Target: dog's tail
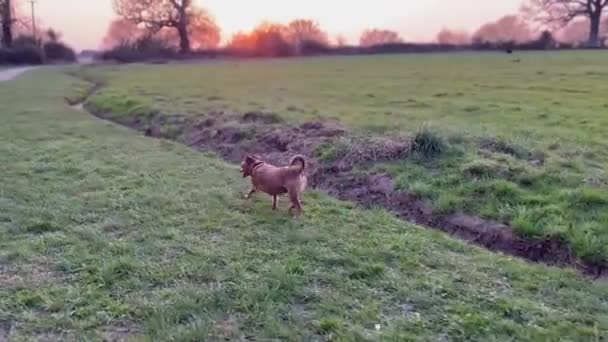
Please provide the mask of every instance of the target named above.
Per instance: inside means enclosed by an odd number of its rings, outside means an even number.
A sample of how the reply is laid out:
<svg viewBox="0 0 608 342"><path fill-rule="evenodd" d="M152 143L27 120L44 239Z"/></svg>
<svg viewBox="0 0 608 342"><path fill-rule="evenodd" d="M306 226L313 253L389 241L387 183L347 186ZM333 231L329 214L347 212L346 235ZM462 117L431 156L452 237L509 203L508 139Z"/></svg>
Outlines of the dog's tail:
<svg viewBox="0 0 608 342"><path fill-rule="evenodd" d="M298 167L298 172L301 173L305 170L306 166L306 161L303 155L295 155L291 160L289 165L293 167Z"/></svg>

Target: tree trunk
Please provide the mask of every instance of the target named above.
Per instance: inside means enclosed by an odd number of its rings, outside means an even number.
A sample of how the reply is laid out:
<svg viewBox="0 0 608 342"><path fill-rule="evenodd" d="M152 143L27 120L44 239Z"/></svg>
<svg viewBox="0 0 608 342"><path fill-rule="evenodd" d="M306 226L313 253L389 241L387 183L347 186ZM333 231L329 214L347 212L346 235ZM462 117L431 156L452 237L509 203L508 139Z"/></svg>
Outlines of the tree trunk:
<svg viewBox="0 0 608 342"><path fill-rule="evenodd" d="M13 24L11 9L11 0L4 0L0 9L0 17L2 24L2 46L7 47L11 47L13 38L12 33L12 22Z"/></svg>
<svg viewBox="0 0 608 342"><path fill-rule="evenodd" d="M183 0L181 6L179 9L179 21L177 27L178 32L180 41L180 53L185 54L190 52L190 42L188 30L188 22L187 9L189 5L189 1Z"/></svg>
<svg viewBox="0 0 608 342"><path fill-rule="evenodd" d="M588 42L588 46L591 47L595 48L600 47L599 32L600 34L601 16L602 12L600 8L600 10L590 16L590 33Z"/></svg>
<svg viewBox="0 0 608 342"><path fill-rule="evenodd" d="M190 41L187 27L186 23L182 22L181 21L177 28L179 36L180 42L180 53L185 54L189 52L190 52Z"/></svg>
<svg viewBox="0 0 608 342"><path fill-rule="evenodd" d="M7 23L3 21L2 24L2 46L8 48L12 46L12 32L10 23Z"/></svg>

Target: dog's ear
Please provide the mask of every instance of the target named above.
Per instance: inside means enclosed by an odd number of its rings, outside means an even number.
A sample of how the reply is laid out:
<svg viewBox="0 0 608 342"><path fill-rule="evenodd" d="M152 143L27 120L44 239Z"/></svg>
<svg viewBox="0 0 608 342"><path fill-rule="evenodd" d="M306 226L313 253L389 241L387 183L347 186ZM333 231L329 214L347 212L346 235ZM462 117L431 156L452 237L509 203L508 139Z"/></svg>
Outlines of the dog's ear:
<svg viewBox="0 0 608 342"><path fill-rule="evenodd" d="M257 159L252 155L247 155L245 158L245 162L248 164L254 163Z"/></svg>

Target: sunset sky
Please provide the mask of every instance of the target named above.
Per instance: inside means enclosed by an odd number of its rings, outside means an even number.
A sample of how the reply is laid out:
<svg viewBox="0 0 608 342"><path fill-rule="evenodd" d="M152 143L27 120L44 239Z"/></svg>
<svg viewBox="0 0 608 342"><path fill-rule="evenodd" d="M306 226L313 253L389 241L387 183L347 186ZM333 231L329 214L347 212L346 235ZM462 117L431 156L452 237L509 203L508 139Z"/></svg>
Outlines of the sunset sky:
<svg viewBox="0 0 608 342"><path fill-rule="evenodd" d="M517 11L522 0L373 0L311 0L301 1L267 0L195 0L206 7L215 17L222 29L222 35L225 40L237 31L251 29L263 20L267 20L284 23L296 18L307 18L316 20L332 36L339 34L345 35L352 42L356 42L361 31L371 27L386 28L398 31L408 41L431 40L442 27L472 30L483 23ZM109 22L114 16L112 8L112 0L36 0L37 16L45 27L52 27L60 31L66 41L79 49L90 48L98 48Z"/></svg>

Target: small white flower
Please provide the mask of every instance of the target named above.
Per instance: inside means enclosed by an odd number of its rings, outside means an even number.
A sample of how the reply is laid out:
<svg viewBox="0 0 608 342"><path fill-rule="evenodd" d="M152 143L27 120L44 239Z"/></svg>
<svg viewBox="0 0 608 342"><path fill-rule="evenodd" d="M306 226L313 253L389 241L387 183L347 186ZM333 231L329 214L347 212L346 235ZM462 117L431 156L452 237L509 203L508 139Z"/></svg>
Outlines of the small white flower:
<svg viewBox="0 0 608 342"><path fill-rule="evenodd" d="M379 324L375 324L375 327L376 331L379 331L381 327L381 325Z"/></svg>

